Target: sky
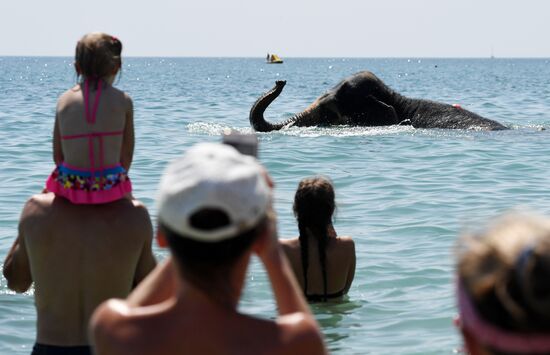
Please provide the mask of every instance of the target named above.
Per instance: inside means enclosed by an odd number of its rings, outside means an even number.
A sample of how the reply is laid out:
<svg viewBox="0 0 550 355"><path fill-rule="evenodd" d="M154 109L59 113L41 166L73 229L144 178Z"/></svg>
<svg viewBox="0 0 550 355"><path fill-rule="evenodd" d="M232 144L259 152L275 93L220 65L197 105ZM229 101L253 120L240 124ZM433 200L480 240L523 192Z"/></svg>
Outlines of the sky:
<svg viewBox="0 0 550 355"><path fill-rule="evenodd" d="M284 57L488 57L492 54L496 57L550 57L550 0L311 0L96 0L92 1L64 0L0 0L0 55L59 56L73 56L76 43L83 34L94 31L100 31L115 35L124 43L124 56L183 57L193 56L224 57L264 57L268 51Z"/></svg>

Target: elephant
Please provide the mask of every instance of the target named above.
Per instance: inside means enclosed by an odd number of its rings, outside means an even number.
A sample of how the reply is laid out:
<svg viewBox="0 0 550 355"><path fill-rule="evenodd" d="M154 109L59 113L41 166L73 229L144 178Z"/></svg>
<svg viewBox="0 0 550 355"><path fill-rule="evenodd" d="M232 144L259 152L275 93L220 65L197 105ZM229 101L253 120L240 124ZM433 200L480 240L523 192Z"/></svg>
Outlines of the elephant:
<svg viewBox="0 0 550 355"><path fill-rule="evenodd" d="M293 126L334 126L338 125L369 126L411 125L415 128L470 129L483 130L503 130L508 128L500 123L483 117L475 113L462 108L458 105L452 105L428 100L409 98L398 93L393 90L371 72L367 71L362 71L343 80L333 88L315 100L311 105L301 112L280 123L271 123L266 121L264 117L264 111L281 93L287 81L277 81L275 87L260 97L251 108L250 115L250 122L255 131L266 132Z"/></svg>

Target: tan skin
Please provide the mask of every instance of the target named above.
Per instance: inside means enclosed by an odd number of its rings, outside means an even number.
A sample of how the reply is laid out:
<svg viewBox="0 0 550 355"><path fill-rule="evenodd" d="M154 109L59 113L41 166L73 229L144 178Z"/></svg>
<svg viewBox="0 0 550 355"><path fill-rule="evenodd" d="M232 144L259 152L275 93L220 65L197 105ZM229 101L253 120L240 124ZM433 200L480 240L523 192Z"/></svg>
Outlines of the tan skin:
<svg viewBox="0 0 550 355"><path fill-rule="evenodd" d="M147 209L139 201L126 199L102 205L74 205L62 198L56 197L52 192L33 196L25 205L19 223L19 233L5 260L3 270L9 288L18 292L26 292L34 282L34 295L37 312L37 343L59 346L78 346L89 345L87 328L92 312L103 301L112 297L125 297L156 265L151 246L152 240L152 227Z"/></svg>
<svg viewBox="0 0 550 355"><path fill-rule="evenodd" d="M84 87L83 82L66 91L58 100L53 136L53 158L56 165L64 162L72 166L83 169L90 169L91 165L88 150L88 138L66 139L61 139L61 136L87 133L92 132L108 132L123 131L123 135L107 136L103 137L104 151L103 161L105 166L111 166L119 163L128 171L132 161L134 145L133 102L128 95L112 86L115 77L120 67L117 67L110 76L102 79L102 89L95 124L91 125L86 122L83 91ZM99 167L99 140L94 138L94 152L95 168ZM96 89L90 84L89 106L90 113L96 98ZM81 71L76 63L77 73Z"/></svg>
<svg viewBox="0 0 550 355"><path fill-rule="evenodd" d="M277 242L274 217L249 250L243 254L228 276L233 286L234 293L227 295L227 302L222 304L211 298L208 294L188 283L171 260L161 265L125 300L111 300L99 307L92 320L91 329L98 355L118 354L218 354L327 354L320 330L303 297L285 257ZM240 313L236 309L244 284L251 254L257 255L266 269L270 279L279 314L274 320L260 319Z"/></svg>
<svg viewBox="0 0 550 355"><path fill-rule="evenodd" d="M327 294L333 294L343 290L346 294L351 286L354 277L356 264L355 245L351 237L345 236L337 236L332 224L329 227L329 241L327 245L326 252L327 290ZM317 244L317 240L313 235L309 235L308 295L323 295L324 291L324 287L322 271L319 259L319 254ZM301 258L301 249L298 237L290 239L281 239L280 243L291 265L293 271L302 289L304 289L305 285L303 274Z"/></svg>

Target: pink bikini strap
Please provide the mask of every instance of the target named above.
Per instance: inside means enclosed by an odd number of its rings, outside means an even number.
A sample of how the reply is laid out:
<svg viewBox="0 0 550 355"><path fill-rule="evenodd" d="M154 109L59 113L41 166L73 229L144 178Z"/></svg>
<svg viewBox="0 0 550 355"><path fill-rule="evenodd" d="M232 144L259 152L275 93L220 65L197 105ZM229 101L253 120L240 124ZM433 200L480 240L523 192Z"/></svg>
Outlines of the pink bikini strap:
<svg viewBox="0 0 550 355"><path fill-rule="evenodd" d="M102 87L102 83L100 79L98 79L97 84L97 91L95 101L93 105L92 112L89 112L89 80L85 80L84 95L85 113L86 121L91 124L94 124L96 120L96 115L101 94Z"/></svg>

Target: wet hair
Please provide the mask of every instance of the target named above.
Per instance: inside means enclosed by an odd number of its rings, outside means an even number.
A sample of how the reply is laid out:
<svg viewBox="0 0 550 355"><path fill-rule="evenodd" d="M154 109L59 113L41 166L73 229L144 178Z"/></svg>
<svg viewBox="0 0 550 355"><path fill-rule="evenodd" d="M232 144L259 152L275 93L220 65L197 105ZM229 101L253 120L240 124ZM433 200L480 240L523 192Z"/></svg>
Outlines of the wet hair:
<svg viewBox="0 0 550 355"><path fill-rule="evenodd" d="M121 67L121 61L122 43L118 38L104 33L95 32L84 35L77 43L75 54L75 64L77 64L77 75L96 81L112 74L116 69Z"/></svg>
<svg viewBox="0 0 550 355"><path fill-rule="evenodd" d="M335 195L333 186L330 180L324 177L304 178L299 184L295 196L293 210L298 223L302 269L304 281L304 293L307 297L308 281L307 274L309 266L309 250L308 235L313 235L317 240L319 255L319 260L323 277L323 300L327 301L327 282L326 259L326 249L328 242L328 229L332 222L332 217L335 210Z"/></svg>
<svg viewBox="0 0 550 355"><path fill-rule="evenodd" d="M231 291L228 278L229 272L238 260L251 246L256 239L266 227L268 218L263 218L256 226L234 237L218 242L200 242L173 231L159 220L159 227L165 236L169 247L179 266L182 274L188 281L221 303L225 303L227 299L226 295ZM202 229L206 231L210 231L227 226L230 222L228 215L219 209L203 209L193 214L189 222L196 229Z"/></svg>
<svg viewBox="0 0 550 355"><path fill-rule="evenodd" d="M459 280L463 285L477 312L485 321L502 329L521 334L532 334L550 331L550 218L516 213L509 213L498 220L484 232L462 236L458 246L458 259L457 268ZM494 354L512 354L488 348Z"/></svg>

